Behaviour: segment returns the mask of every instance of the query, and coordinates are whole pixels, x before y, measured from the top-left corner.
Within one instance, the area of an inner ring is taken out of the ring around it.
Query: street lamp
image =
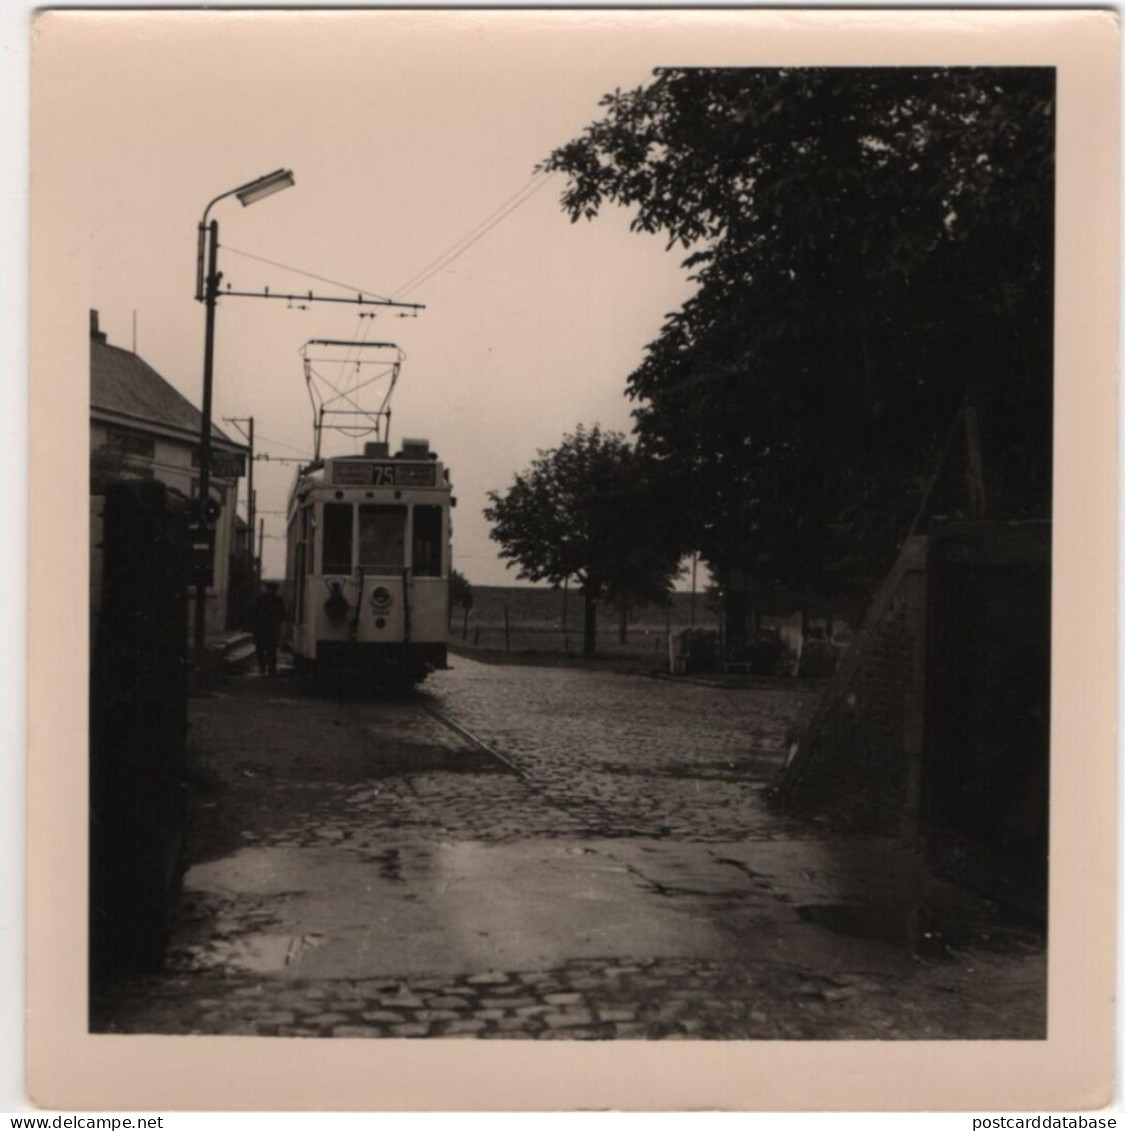
[[[279,169],[233,191],[245,207],[274,193],[293,186],[295,182],[293,172],[287,169]]]
[[[199,509],[196,521],[197,535],[201,535],[204,524],[204,508],[209,497],[211,454],[211,430],[215,312],[221,276],[217,269],[218,221],[208,219],[211,208],[221,200],[236,195],[245,207],[293,185],[295,181],[291,170],[279,169],[273,172],[220,194],[210,201],[204,212],[198,230],[196,300],[206,304],[206,317],[198,504]],[[197,670],[203,672],[205,656],[207,577],[202,571],[197,581],[194,626],[194,646]],[[207,247],[207,267],[204,275],[205,243]]]

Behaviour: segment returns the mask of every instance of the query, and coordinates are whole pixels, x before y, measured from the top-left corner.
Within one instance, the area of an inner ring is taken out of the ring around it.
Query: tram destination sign
[[[432,487],[436,485],[436,464],[432,462],[364,461],[333,461],[332,481],[334,485],[392,487]]]

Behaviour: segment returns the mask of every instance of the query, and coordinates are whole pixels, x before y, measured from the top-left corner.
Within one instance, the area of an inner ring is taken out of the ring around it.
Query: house
[[[92,508],[92,546],[100,544],[100,508],[96,503],[108,480],[124,478],[155,478],[186,497],[195,497],[199,486],[201,412],[136,353],[110,344],[99,326],[98,311],[90,310],[91,494],[95,502]],[[232,556],[239,552],[236,540],[236,510],[238,479],[245,473],[248,450],[213,425],[210,493],[222,507],[215,534],[213,585],[208,590],[206,621],[208,633],[228,628],[228,590],[230,586]],[[97,608],[101,564],[96,553],[92,555],[92,608]]]

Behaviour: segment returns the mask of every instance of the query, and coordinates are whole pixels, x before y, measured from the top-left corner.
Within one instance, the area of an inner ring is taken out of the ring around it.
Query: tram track
[[[530,776],[525,769],[498,751],[461,724],[431,705],[425,704],[422,709],[440,723],[476,748],[499,762],[526,782],[531,783]]]
[[[431,705],[426,704],[421,708],[438,722],[478,750],[497,761],[514,774],[547,806],[580,821],[592,836],[607,836],[607,830],[615,830],[619,835],[622,831],[619,815],[601,803],[585,798],[575,802],[558,796],[549,784],[536,778],[531,772],[494,748],[462,724]]]

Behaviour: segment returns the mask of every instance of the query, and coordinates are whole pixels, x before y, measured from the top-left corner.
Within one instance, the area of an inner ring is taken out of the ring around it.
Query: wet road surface
[[[93,1003],[93,1026],[106,1031],[365,1037],[630,1038],[1039,1037],[1043,1032],[1045,962],[1040,939],[966,894],[925,879],[914,851],[897,841],[839,841],[770,811],[763,793],[815,696],[799,690],[732,691],[604,671],[489,665],[459,658],[421,691],[397,700],[333,701],[309,697],[291,680],[241,677],[193,706],[193,743],[202,764],[199,814],[180,918],[164,972],[119,986]]]

